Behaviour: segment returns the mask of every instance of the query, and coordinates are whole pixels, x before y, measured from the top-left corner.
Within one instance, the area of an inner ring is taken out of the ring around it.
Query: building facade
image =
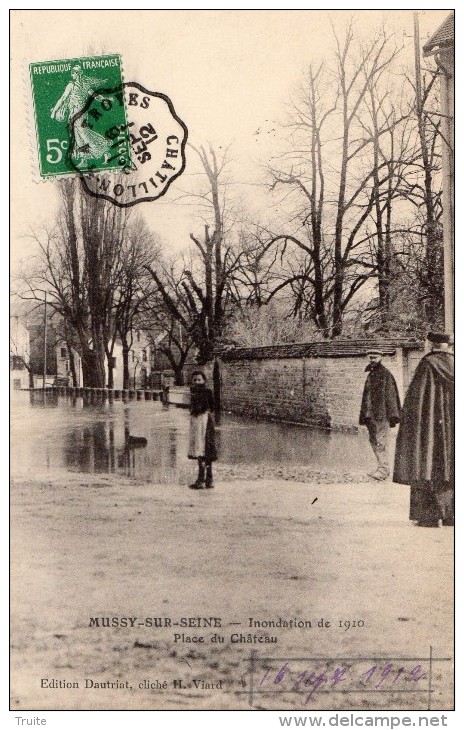
[[[29,331],[24,321],[18,316],[10,316],[10,389],[20,389],[29,387],[31,382],[29,374],[30,364],[30,336]]]
[[[454,50],[454,12],[451,12],[442,24],[422,48],[425,57],[433,56],[440,74],[441,104],[440,124],[443,186],[443,231],[444,265],[445,309],[445,327],[448,332],[452,332],[454,327],[454,106],[455,67]]]

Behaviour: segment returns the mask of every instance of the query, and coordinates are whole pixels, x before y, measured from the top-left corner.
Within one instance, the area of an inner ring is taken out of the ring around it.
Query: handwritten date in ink
[[[424,682],[428,677],[421,664],[413,663],[405,664],[388,662],[376,664],[357,663],[353,665],[340,665],[326,661],[324,667],[300,668],[286,661],[280,668],[271,667],[267,668],[261,678],[259,684],[260,689],[272,691],[283,691],[304,693],[304,704],[310,703],[318,691],[330,692],[335,689],[350,692],[361,691],[365,689],[381,691],[393,691],[400,688],[410,687]]]

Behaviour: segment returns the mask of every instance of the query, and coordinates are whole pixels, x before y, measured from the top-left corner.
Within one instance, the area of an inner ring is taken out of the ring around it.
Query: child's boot
[[[206,470],[205,488],[212,488],[214,487],[212,470],[212,465],[207,463]]]

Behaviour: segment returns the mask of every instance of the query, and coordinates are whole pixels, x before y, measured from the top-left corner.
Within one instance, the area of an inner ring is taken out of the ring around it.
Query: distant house
[[[153,346],[153,381],[156,387],[162,387],[165,385],[181,384],[188,381],[192,371],[199,367],[196,360],[197,350],[195,347],[191,347],[188,352],[184,362],[182,359],[183,353],[168,332],[165,331],[152,338]]]
[[[440,127],[442,142],[443,208],[444,266],[445,274],[445,326],[450,332],[453,328],[454,317],[453,296],[454,226],[454,83],[454,12],[451,12],[440,26],[423,47],[423,52],[425,57],[433,56],[440,72],[441,94],[441,104]]]
[[[59,340],[56,342],[55,349],[57,374],[57,382],[65,384],[72,385],[72,373],[70,355],[68,347],[64,340]],[[74,365],[76,376],[76,387],[82,386],[82,367],[80,355],[75,349],[73,349]]]
[[[153,361],[152,354],[152,345],[149,336],[142,330],[135,330],[133,333],[131,349],[129,355],[129,362],[130,384],[131,388],[139,388],[143,389],[149,387]],[[115,354],[115,369],[114,374],[115,378],[115,387],[119,387],[122,387],[123,375],[123,367],[122,346],[118,340],[115,345],[114,356]],[[116,382],[120,382],[120,386],[116,386]]]
[[[57,372],[56,368],[55,345],[58,337],[56,327],[52,322],[48,321],[46,337],[44,331],[44,323],[32,324],[28,326],[30,337],[30,364],[35,377],[35,385],[41,385],[43,381],[44,363],[44,344],[46,347],[46,362],[47,384],[52,384]]]
[[[142,389],[149,386],[152,369],[152,348],[147,334],[140,330],[136,330],[133,335],[133,341],[129,356],[129,387],[135,389]],[[57,371],[57,378],[72,384],[69,352],[66,343],[61,340],[57,340],[55,348]],[[121,341],[116,340],[113,350],[113,369],[114,389],[123,389],[123,354]],[[83,384],[82,367],[81,357],[77,351],[73,350],[77,384],[78,388]],[[105,361],[106,372],[108,366]]]
[[[25,322],[18,316],[10,316],[10,388],[15,389],[28,388],[30,385],[30,378],[29,374],[30,366],[30,338],[29,331]]]

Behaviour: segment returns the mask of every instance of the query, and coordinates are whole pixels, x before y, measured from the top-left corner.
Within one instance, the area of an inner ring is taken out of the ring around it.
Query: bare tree
[[[152,277],[148,273],[147,269],[160,259],[160,245],[155,236],[149,229],[141,217],[137,217],[128,223],[123,240],[120,264],[117,274],[114,298],[114,339],[118,336],[122,344],[123,367],[123,385],[125,389],[130,388],[129,355],[133,339],[133,332],[136,327],[149,332],[152,325],[151,320],[151,312],[152,304],[156,291]]]
[[[175,385],[184,385],[184,369],[186,361],[194,346],[193,340],[185,330],[179,321],[167,312],[165,308],[161,306],[158,311],[152,310],[153,322],[150,328],[148,335],[153,351],[157,351],[164,355],[168,361],[174,373]]]
[[[156,285],[156,292],[146,303],[144,310],[144,318],[146,326],[146,331],[150,333],[151,341],[168,359],[175,373],[176,384],[182,384],[182,369],[189,353],[203,335],[204,327],[202,323],[203,313],[192,296],[188,283],[186,273],[192,266],[192,260],[188,261],[185,256],[178,259],[167,261],[158,260],[156,270],[150,266],[145,266]],[[158,341],[162,335],[164,341]]]
[[[84,382],[93,379],[97,387],[105,387],[105,379],[104,357],[111,361],[116,327],[113,313],[115,292],[117,285],[127,218],[127,212],[108,201],[94,198],[85,194],[80,190],[78,217],[82,235],[82,267],[86,282],[86,291],[91,339],[91,349],[89,349],[89,339],[79,336],[84,355],[83,364]],[[67,230],[72,229],[70,210],[68,208]],[[113,368],[109,367],[110,378]]]
[[[391,37],[382,27],[367,44],[355,43],[353,24],[349,24],[343,40],[335,36],[334,69],[324,65],[311,66],[293,104],[289,124],[291,148],[269,168],[272,190],[285,189],[285,205],[293,206],[286,232],[269,231],[268,243],[284,243],[290,249],[299,248],[306,260],[298,276],[294,270],[287,283],[296,291],[295,308],[304,307],[324,337],[341,335],[344,312],[366,282],[377,274],[377,264],[374,268],[369,261],[372,222],[385,206],[389,183],[391,200],[396,171],[384,153],[382,142],[392,138],[396,129],[404,120],[404,115],[387,113],[384,107],[388,95],[386,78],[399,51]],[[366,108],[370,101],[375,107],[371,125],[367,124]],[[388,203],[383,214],[388,216]]]
[[[205,363],[212,359],[215,346],[221,339],[228,314],[228,308],[232,299],[231,280],[240,263],[242,253],[231,241],[228,192],[230,184],[226,174],[227,150],[219,156],[211,145],[208,152],[204,147],[193,148],[201,163],[205,185],[203,189],[183,196],[183,202],[195,205],[205,221],[202,236],[191,233],[190,238],[194,245],[195,256],[190,256],[190,265],[186,264],[181,272],[176,273],[160,266],[156,270],[149,266],[150,272],[160,291],[166,310],[184,329],[192,338],[198,351],[198,362]]]
[[[440,177],[441,161],[437,144],[440,134],[439,114],[434,122],[434,112],[439,106],[435,69],[427,73],[424,68],[424,76],[419,84],[406,76],[406,83],[401,90],[401,96],[390,93],[388,98],[379,98],[377,89],[371,88],[369,115],[374,130],[386,113],[393,118],[403,106],[402,121],[386,137],[384,146],[378,136],[374,148],[374,158],[386,163],[388,172],[383,189],[375,175],[374,180],[378,191],[373,219],[376,227],[371,233],[371,261],[365,258],[364,265],[378,275],[378,299],[370,316],[381,329],[416,328],[413,319],[419,320],[419,329],[441,324],[443,313],[443,246],[441,224],[442,211]],[[400,315],[402,300],[404,313]]]
[[[301,342],[308,338],[313,339],[318,336],[316,329],[312,321],[302,321],[298,318],[285,314],[284,308],[280,303],[272,301],[268,304],[258,305],[249,305],[237,311],[236,315],[228,330],[228,339],[235,345],[250,347],[256,347],[281,343],[290,343]]]
[[[418,68],[414,81],[407,77],[415,95],[415,116],[417,137],[416,148],[410,164],[402,179],[404,196],[414,207],[413,231],[423,243],[423,252],[421,265],[417,273],[420,279],[426,319],[432,325],[440,324],[443,317],[444,298],[443,277],[443,237],[441,220],[442,212],[441,187],[441,156],[439,152],[439,142],[442,137],[440,129],[440,116],[436,113],[439,107],[438,90],[438,69],[422,70]]]
[[[92,387],[105,387],[105,355],[110,354],[107,345],[113,341],[115,326],[113,311],[114,307],[114,297],[125,231],[127,213],[109,202],[86,195],[83,191],[79,181],[68,179],[59,182],[60,206],[56,225],[50,228],[44,228],[31,234],[38,252],[29,271],[21,273],[22,297],[28,299],[39,299],[37,292],[45,289],[48,293],[50,307],[62,316],[72,332],[82,359],[84,385]]]

